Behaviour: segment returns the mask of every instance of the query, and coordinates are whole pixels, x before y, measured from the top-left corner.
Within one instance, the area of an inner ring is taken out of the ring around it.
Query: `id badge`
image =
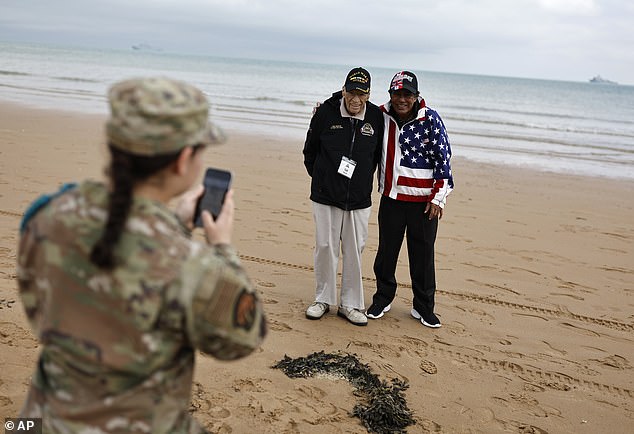
[[[351,179],[357,163],[355,161],[343,156],[339,166],[338,173],[350,179]]]

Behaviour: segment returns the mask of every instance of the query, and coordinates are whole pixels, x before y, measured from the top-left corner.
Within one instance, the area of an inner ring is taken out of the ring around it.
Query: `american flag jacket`
[[[416,118],[406,123],[400,129],[394,118],[390,114],[390,101],[380,107],[384,118],[384,129],[383,150],[378,173],[379,193],[397,200],[415,202],[431,202],[443,208],[447,198],[454,186],[450,162],[451,148],[443,121],[436,111],[426,106],[424,99],[418,97],[419,110]]]

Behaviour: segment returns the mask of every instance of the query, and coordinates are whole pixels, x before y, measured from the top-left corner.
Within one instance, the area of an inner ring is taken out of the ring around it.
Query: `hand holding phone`
[[[194,215],[194,223],[195,227],[202,227],[203,225],[201,214],[203,210],[209,211],[215,220],[220,213],[226,195],[231,186],[232,176],[231,172],[225,170],[213,168],[208,168],[205,173],[203,184],[205,190],[197,203],[196,209]]]

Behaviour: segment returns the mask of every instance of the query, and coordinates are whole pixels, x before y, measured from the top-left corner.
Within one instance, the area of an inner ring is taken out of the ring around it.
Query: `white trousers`
[[[340,249],[343,257],[341,288],[341,301],[340,305],[365,311],[363,286],[362,281],[362,268],[361,255],[366,243],[368,234],[368,223],[371,207],[350,211],[345,211],[339,208],[313,202],[313,213],[316,229],[316,242],[314,256],[314,264],[316,283],[316,301],[326,303],[330,305],[337,305],[337,289],[336,282],[339,253]]]

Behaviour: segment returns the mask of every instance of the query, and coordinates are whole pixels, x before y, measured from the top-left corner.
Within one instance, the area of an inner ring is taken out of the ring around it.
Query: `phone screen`
[[[221,210],[225,196],[230,187],[232,178],[231,172],[225,170],[213,168],[208,168],[205,173],[203,183],[205,190],[198,202],[194,217],[194,223],[196,227],[203,227],[201,215],[203,210],[208,210],[212,215],[215,220]]]

